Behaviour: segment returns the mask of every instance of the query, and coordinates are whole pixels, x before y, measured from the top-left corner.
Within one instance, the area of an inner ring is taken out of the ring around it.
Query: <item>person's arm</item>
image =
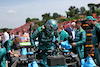
[[[13,52],[11,51],[8,52],[12,55],[14,55],[14,50]]]
[[[57,31],[55,35],[57,41],[60,41],[59,32]]]
[[[13,51],[11,51],[11,47],[7,44],[7,53],[11,53],[9,54],[14,55],[14,48]]]
[[[6,46],[8,47],[6,47],[7,49],[7,53],[10,53],[11,51],[12,43],[9,39]]]
[[[96,29],[100,34],[100,24],[99,23],[95,23],[95,27]]]
[[[14,49],[12,49],[12,53],[14,53]]]
[[[68,40],[68,37],[69,35],[66,31],[65,35],[67,40]]]
[[[7,53],[9,53],[16,57],[19,57],[18,54],[14,54],[14,50],[11,51],[12,44],[13,43],[9,40],[7,44]]]
[[[36,45],[35,44],[35,40],[38,35],[39,31],[40,30],[36,30],[32,35],[33,36],[30,36],[31,47],[32,46]]]
[[[16,57],[19,57],[19,55],[14,53],[14,50],[13,50],[9,52],[10,54]]]
[[[86,32],[84,31],[83,30],[81,40],[77,42],[76,41],[76,46],[78,46],[84,44],[86,41]]]
[[[14,56],[17,57],[19,57],[19,55],[14,53],[14,48],[15,50],[16,45],[13,43],[11,47],[11,51],[9,53]]]

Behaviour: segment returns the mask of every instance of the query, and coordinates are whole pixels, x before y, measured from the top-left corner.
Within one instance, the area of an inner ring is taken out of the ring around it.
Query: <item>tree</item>
[[[90,8],[96,5],[92,3],[89,3],[88,6]]]
[[[40,22],[35,22],[35,24],[39,24],[37,25],[41,26],[47,21],[38,21]]]
[[[62,16],[57,13],[53,13],[53,18],[55,19],[60,17]]]
[[[53,15],[54,19],[58,18],[58,13],[53,13]]]
[[[79,9],[77,7],[75,10],[75,14],[78,14],[79,13]]]
[[[13,29],[5,28],[1,28],[0,31],[1,34],[3,31],[3,29],[7,29],[7,33],[8,32]]]
[[[36,21],[40,19],[36,18],[31,18],[33,19],[27,18],[26,21],[27,24],[30,20],[30,23],[32,21]]]
[[[70,11],[70,17],[74,17],[75,15],[75,11],[76,10],[72,9]]]
[[[91,12],[94,13],[95,11],[95,4],[91,3],[89,3],[88,6],[89,7]]]
[[[95,4],[95,8],[96,6],[97,10],[100,6],[100,4]]]
[[[69,10],[71,11],[72,9],[75,10],[75,6],[70,6]]]
[[[70,12],[65,11],[67,16],[68,19],[70,16]]]
[[[28,17],[26,20],[26,24],[27,23],[32,20]]]
[[[37,18],[32,18],[31,21],[36,21],[40,19]]]
[[[100,14],[100,9],[99,9],[95,11],[98,17]]]
[[[54,19],[53,16],[50,16],[49,19]]]
[[[85,13],[85,7],[81,7],[80,9],[80,13],[83,14]]]
[[[67,17],[74,17],[75,15],[75,6],[70,6],[69,11],[70,12],[66,12]],[[76,9],[76,14],[78,11],[78,9]]]
[[[92,12],[91,12],[88,10],[84,13],[88,16],[92,16]]]
[[[43,21],[47,21],[50,17],[50,13],[46,13],[42,15]]]
[[[100,2],[99,4],[95,4],[96,9],[97,11],[100,7]]]
[[[76,16],[75,15],[75,10],[71,9],[71,11],[70,12],[66,12],[67,18],[72,17]]]

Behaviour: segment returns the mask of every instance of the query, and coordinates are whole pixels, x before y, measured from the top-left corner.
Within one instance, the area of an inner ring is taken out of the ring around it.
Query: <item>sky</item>
[[[53,14],[53,13],[57,12],[57,13],[62,15],[65,16],[66,16],[65,10],[66,11],[68,11],[68,9],[70,6],[74,6],[78,8],[82,7],[83,5],[86,9],[87,10],[89,9],[87,5],[88,3],[92,3],[96,4],[100,3],[100,0],[0,0],[0,28],[11,28],[13,29],[25,24],[26,18],[39,18],[39,20],[42,20],[42,14],[49,13],[50,13],[51,17]]]

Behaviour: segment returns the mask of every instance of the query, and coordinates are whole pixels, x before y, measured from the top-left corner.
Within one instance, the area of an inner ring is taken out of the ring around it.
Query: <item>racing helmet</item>
[[[50,35],[54,35],[55,32],[57,32],[58,26],[58,24],[56,20],[52,19],[51,19],[47,21],[44,26],[45,26],[46,33],[50,36]]]

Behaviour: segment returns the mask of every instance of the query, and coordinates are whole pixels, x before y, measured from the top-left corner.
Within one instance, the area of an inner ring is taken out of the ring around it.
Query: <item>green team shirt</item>
[[[77,53],[80,59],[84,58],[84,45],[83,45],[86,41],[86,32],[81,28],[77,30],[75,30],[75,39],[74,40],[76,44],[75,49],[76,50],[72,52]]]
[[[6,61],[5,63],[6,59],[6,48],[4,47],[0,49],[0,67],[6,67]]]
[[[93,29],[92,34],[93,46],[98,45],[98,39],[96,35],[96,31],[100,32],[100,24],[99,23],[95,23],[95,27]]]
[[[35,45],[35,41],[34,41],[38,36],[39,43],[38,48],[39,46],[39,49],[45,50],[49,50],[53,49],[52,40],[53,40],[53,36],[49,37],[51,36],[47,36],[46,31],[45,33],[45,29],[44,31],[40,26],[39,28],[37,28],[35,32],[34,32],[30,38],[31,40],[31,45],[34,46]],[[59,40],[59,35],[58,30],[56,36],[55,34],[56,40],[60,41]]]
[[[86,34],[85,30],[84,30],[81,28],[77,30],[75,30],[75,37],[74,41],[76,42],[76,46],[78,46],[83,45],[86,41]]]
[[[9,53],[11,50],[12,45],[12,41],[10,39],[8,40],[3,44],[6,49],[7,52]]]
[[[64,41],[64,39],[67,39],[68,41],[68,37],[69,35],[66,31],[62,30],[60,34],[60,41]]]

